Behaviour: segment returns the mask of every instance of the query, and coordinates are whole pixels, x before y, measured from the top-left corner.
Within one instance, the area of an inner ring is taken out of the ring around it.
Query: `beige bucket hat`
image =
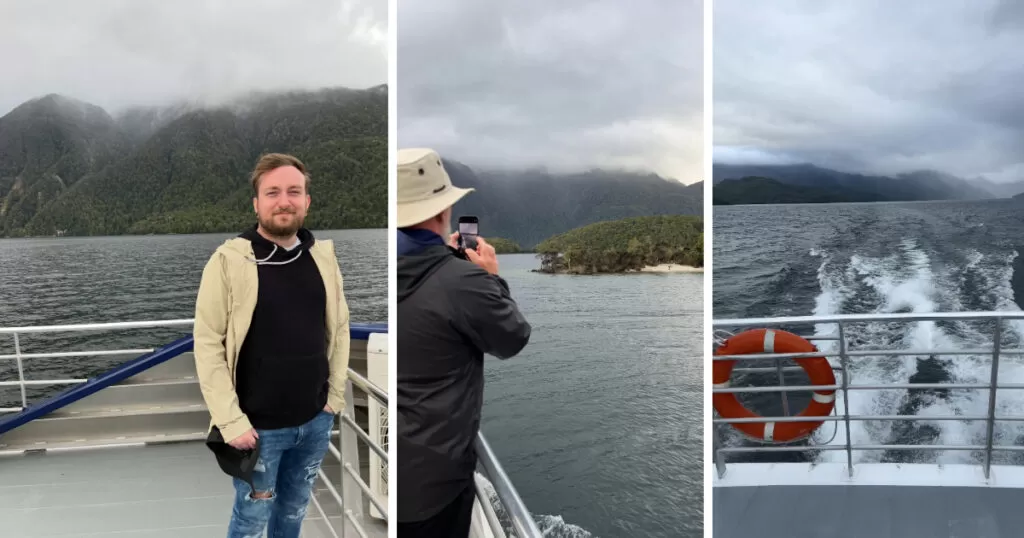
[[[423,222],[439,214],[456,203],[467,194],[476,190],[472,188],[461,188],[453,186],[449,176],[442,165],[440,156],[433,150],[424,148],[410,148],[398,150],[397,183],[397,227],[402,228]]]

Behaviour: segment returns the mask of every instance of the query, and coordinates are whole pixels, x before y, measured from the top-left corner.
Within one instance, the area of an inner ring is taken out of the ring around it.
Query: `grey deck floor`
[[[178,538],[224,538],[229,521],[234,493],[229,477],[220,470],[210,453],[201,442],[130,448],[114,448],[24,456],[0,457],[0,536],[24,538],[51,537],[113,537]],[[303,538],[318,538],[330,536],[312,502],[303,529]],[[321,487],[316,496],[340,532],[340,510]]]
[[[1024,532],[1024,488],[886,486],[852,485],[820,486],[713,487],[713,533],[716,538],[784,537],[847,538],[1004,538],[1021,536]]]

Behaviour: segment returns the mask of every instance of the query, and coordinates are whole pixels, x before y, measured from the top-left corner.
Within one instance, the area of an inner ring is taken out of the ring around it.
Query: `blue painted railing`
[[[0,418],[0,435],[6,432],[80,400],[103,389],[117,384],[148,369],[163,363],[179,355],[193,350],[193,336],[187,336],[173,342],[153,351],[126,362],[111,370],[72,387],[38,403],[30,405],[20,412]],[[387,323],[363,324],[351,323],[350,328],[350,337],[354,340],[368,340],[371,333],[388,333]]]

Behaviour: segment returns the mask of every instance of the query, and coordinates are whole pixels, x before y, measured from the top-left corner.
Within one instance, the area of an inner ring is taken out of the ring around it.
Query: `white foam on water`
[[[543,536],[551,538],[596,538],[590,532],[579,526],[565,522],[564,518],[559,515],[543,515],[531,514]],[[480,473],[476,473],[483,483],[488,497],[507,535],[514,536],[514,531],[511,526],[509,517],[499,501],[492,483]]]
[[[967,253],[966,265],[935,269],[930,257],[911,240],[904,240],[896,253],[883,257],[850,256],[847,260],[834,260],[832,255],[817,250],[811,253],[823,258],[818,273],[820,293],[816,299],[814,315],[852,313],[843,306],[860,293],[859,300],[866,301],[865,294],[875,297],[865,313],[956,311],[965,309],[959,297],[965,273],[980,282],[980,288],[970,293],[984,293],[993,310],[1020,311],[1013,299],[1011,280],[1016,252],[1002,256],[986,256],[974,251]],[[985,348],[991,346],[991,334],[980,333],[971,323],[956,323],[956,334],[949,333],[934,322],[924,321],[915,323],[859,324],[847,326],[845,336],[854,348],[945,349]],[[851,384],[907,383],[917,369],[917,361],[930,356],[902,356],[854,357],[850,365]],[[979,390],[952,390],[948,399],[923,397],[918,416],[983,415],[987,412],[988,392]],[[850,392],[849,408],[852,415],[898,415],[907,397],[907,390],[859,390]],[[951,383],[984,383],[989,381],[990,356],[936,356],[950,376]],[[983,444],[986,433],[985,421],[959,421],[937,420],[916,422],[920,425],[928,424],[940,433],[936,444]],[[853,421],[850,425],[850,438],[854,444],[912,444],[913,440],[895,440],[891,438],[896,423],[889,421]],[[1007,390],[999,393],[997,414],[1020,414],[1024,406],[1024,391]],[[1019,357],[1005,357],[1001,359],[1000,378],[1002,382],[1024,382],[1024,365]],[[845,427],[838,423],[821,427],[815,436],[815,442],[846,445]],[[966,451],[945,451],[933,460],[945,463],[969,463],[975,455]],[[1024,435],[1024,423],[998,423],[997,437]],[[818,459],[828,462],[846,461],[844,451],[823,451]],[[878,461],[882,455],[879,451],[853,453],[857,462]],[[1017,340],[1024,340],[1024,322],[1007,323]],[[836,325],[820,324],[815,328],[818,336],[835,335]],[[833,353],[837,350],[837,341],[822,341],[817,343],[821,350]],[[837,391],[836,408],[841,415],[844,404],[842,391]]]

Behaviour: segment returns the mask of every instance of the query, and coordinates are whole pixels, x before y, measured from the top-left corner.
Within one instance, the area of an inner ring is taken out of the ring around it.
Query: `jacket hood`
[[[432,274],[445,264],[453,260],[457,257],[456,251],[447,245],[433,245],[418,250],[412,254],[400,255],[397,260],[397,297],[399,302],[412,295],[426,280]]]
[[[238,237],[248,241],[252,247],[254,258],[249,259],[259,265],[283,265],[297,260],[304,252],[310,250],[314,245],[316,241],[311,231],[301,227],[297,233],[298,244],[290,249],[284,248],[260,235],[258,231],[258,225],[253,225],[241,233]]]

